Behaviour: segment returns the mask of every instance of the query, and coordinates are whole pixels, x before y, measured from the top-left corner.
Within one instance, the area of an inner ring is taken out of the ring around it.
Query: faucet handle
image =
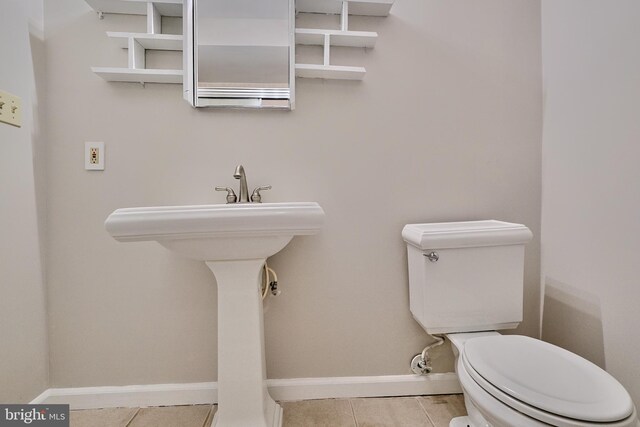
[[[216,192],[217,191],[227,191],[227,197],[226,195],[227,204],[236,203],[237,201],[237,197],[233,189],[232,189],[228,187],[215,187]]]
[[[262,186],[255,188],[251,196],[251,201],[257,203],[261,203],[261,196],[260,191],[269,190],[273,187],[269,185],[267,186]]]

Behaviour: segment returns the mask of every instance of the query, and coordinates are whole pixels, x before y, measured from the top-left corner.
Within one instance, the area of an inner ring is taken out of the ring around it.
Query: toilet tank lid
[[[490,246],[525,244],[532,238],[532,233],[527,227],[521,224],[504,222],[495,220],[485,220],[481,221],[452,222],[436,223],[408,224],[403,228],[402,235],[405,242],[422,250]]]

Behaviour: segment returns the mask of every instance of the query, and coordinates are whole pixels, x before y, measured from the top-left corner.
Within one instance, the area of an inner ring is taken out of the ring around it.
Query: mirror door
[[[200,107],[206,106],[292,109],[294,104],[295,64],[294,19],[294,0],[186,0],[184,5],[185,11],[185,97],[193,106]]]

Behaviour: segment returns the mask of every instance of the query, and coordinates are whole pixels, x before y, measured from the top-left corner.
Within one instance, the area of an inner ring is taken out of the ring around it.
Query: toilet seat
[[[539,340],[517,335],[506,336],[497,335],[468,339],[460,356],[464,369],[479,386],[494,397],[515,410],[540,421],[556,426],[586,426],[595,424],[624,425],[634,414],[634,406],[628,393],[613,377],[592,363],[570,352]]]

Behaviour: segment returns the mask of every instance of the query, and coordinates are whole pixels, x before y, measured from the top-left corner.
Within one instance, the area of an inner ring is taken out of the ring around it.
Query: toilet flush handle
[[[433,251],[429,253],[424,253],[423,255],[428,258],[431,262],[436,262],[439,260],[439,256],[437,252]]]

